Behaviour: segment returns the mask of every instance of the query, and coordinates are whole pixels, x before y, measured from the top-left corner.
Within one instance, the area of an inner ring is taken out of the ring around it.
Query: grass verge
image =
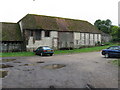
[[[55,54],[64,54],[75,53],[79,53],[88,52],[101,51],[101,50],[106,48],[110,46],[97,46],[95,47],[83,48],[79,49],[67,50],[59,50],[55,51]]]
[[[79,49],[67,50],[57,50],[53,53],[56,54],[66,54],[77,53],[90,52],[99,51],[108,47],[110,46],[97,46],[95,47],[83,48]],[[32,52],[11,52],[7,53],[0,53],[0,57],[11,57],[24,56],[34,56],[36,55]]]
[[[120,67],[120,59],[116,60],[112,60],[111,63],[114,63],[112,64],[116,65]]]
[[[32,56],[36,55],[32,52],[11,52],[7,53],[0,53],[0,57],[11,57],[24,56]]]

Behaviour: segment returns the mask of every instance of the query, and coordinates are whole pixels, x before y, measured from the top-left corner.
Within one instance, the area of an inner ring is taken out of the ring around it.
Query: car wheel
[[[108,53],[106,53],[105,56],[105,58],[109,58],[110,57]]]
[[[50,54],[51,57],[53,54]]]

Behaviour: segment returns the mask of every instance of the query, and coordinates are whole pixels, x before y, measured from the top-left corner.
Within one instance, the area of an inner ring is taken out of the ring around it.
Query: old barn
[[[55,49],[66,48],[78,48],[82,46],[94,46],[98,41],[101,42],[101,32],[91,24],[90,23],[86,21],[78,20],[63,18],[47,16],[40,15],[28,14],[18,22],[20,26],[21,32],[23,32],[23,34],[25,38],[26,46],[28,50],[32,50],[40,46],[49,46]]]
[[[21,31],[19,25],[16,23],[12,23],[0,22],[0,31],[1,33],[0,34],[2,37],[0,41],[2,41],[0,43],[2,44],[0,44],[2,48],[1,47],[0,51],[5,52],[12,52],[23,51],[24,50],[23,47],[23,39],[21,35]]]
[[[96,46],[94,45],[98,42],[101,42],[101,32],[95,27],[90,23],[86,21],[80,20],[71,19],[65,18],[55,17],[40,15],[30,14],[28,14],[16,23],[0,23],[0,30],[2,30],[2,51],[21,51],[23,50],[32,51],[38,47],[41,46],[49,46],[54,49],[71,48],[79,48],[83,46]]]

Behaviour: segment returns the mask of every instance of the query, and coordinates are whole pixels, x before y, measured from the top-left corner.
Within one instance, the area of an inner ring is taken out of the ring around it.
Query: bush
[[[95,46],[101,46],[101,42],[99,41],[98,40],[95,44]]]
[[[120,38],[114,38],[113,37],[112,42],[120,42]]]

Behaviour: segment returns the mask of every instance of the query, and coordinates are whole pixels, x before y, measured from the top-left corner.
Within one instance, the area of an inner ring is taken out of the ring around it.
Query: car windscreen
[[[107,49],[116,50],[120,50],[120,47],[116,46],[112,46],[114,47],[110,47]]]
[[[43,47],[43,49],[51,49],[48,47]]]

